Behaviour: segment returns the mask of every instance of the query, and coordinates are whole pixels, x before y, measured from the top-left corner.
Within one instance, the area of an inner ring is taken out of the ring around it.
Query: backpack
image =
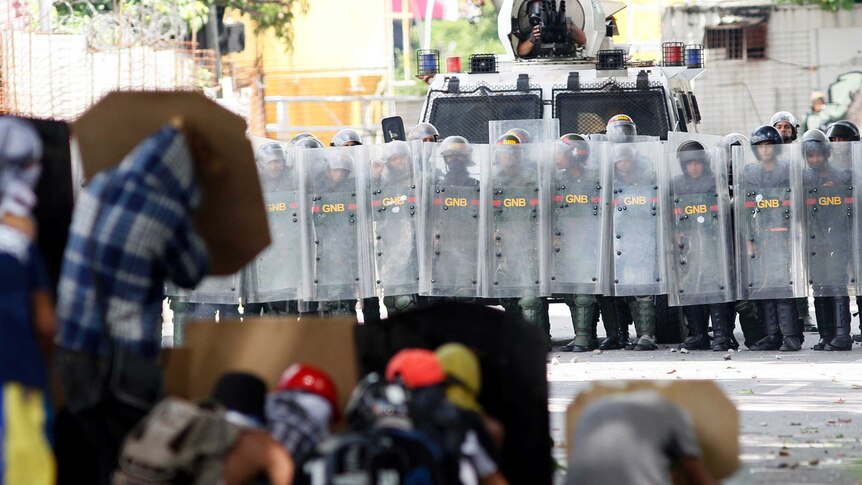
[[[113,476],[113,485],[174,485],[178,484],[199,485],[216,483],[222,478],[224,457],[240,435],[240,428],[226,421],[223,410],[215,405],[200,405],[173,397],[168,397],[158,403],[148,415],[135,426],[125,439],[119,455],[119,468]]]
[[[298,472],[297,483],[312,485],[336,484],[345,485],[433,485],[446,483],[443,473],[443,453],[441,448],[428,437],[418,431],[392,428],[377,428],[363,433],[349,433],[341,437],[331,439],[321,444],[315,457],[310,458]]]

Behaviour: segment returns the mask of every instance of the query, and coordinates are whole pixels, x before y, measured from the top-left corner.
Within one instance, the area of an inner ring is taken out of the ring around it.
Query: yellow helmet
[[[442,366],[447,378],[447,387],[446,391],[448,400],[460,408],[476,412],[483,412],[482,407],[476,400],[481,388],[481,371],[478,359],[470,349],[460,343],[448,343],[438,348],[435,353]]]

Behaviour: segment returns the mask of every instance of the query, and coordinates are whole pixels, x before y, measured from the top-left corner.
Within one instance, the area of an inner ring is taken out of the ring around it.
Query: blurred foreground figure
[[[717,483],[707,472],[691,419],[688,414],[669,400],[650,390],[614,395],[596,400],[585,409],[577,423],[571,442],[566,485],[583,484],[623,485],[642,484],[672,484],[672,468],[683,474],[684,482],[692,485]]]
[[[47,434],[48,383],[46,362],[51,353],[51,343],[56,329],[49,279],[34,241],[35,224],[29,214],[37,199],[33,191],[41,170],[42,144],[35,131],[27,122],[3,116],[0,120],[0,272],[3,276],[0,280],[0,451],[0,484],[22,484],[47,485],[55,482],[55,465]]]

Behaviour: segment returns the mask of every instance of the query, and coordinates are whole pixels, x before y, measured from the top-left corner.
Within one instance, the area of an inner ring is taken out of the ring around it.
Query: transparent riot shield
[[[206,277],[193,289],[184,289],[172,284],[165,284],[166,295],[173,301],[180,302],[210,304],[229,304],[238,305],[240,297],[242,293],[242,271],[233,275],[221,276],[210,276]]]
[[[613,276],[610,280],[610,290],[613,295],[625,296],[657,295],[667,293],[664,262],[663,199],[662,189],[666,186],[661,142],[644,142],[640,143],[614,143],[608,151],[609,157],[605,164],[612,190],[611,242],[610,246]]]
[[[479,257],[481,179],[485,178],[480,169],[487,165],[488,144],[450,144],[438,143],[423,164],[423,199],[425,206],[422,237],[424,241],[423,258],[420,274],[420,289],[422,294],[433,296],[473,298],[479,296],[479,278],[480,270]]]
[[[514,145],[493,145],[484,173],[491,174],[484,181],[481,207],[484,226],[484,237],[480,238],[480,260],[484,261],[486,270],[482,277],[481,290],[483,296],[498,298],[541,296],[550,294],[548,282],[548,242],[549,212],[547,190],[549,186],[549,161],[553,156],[553,143],[531,143]]]
[[[807,295],[807,278],[804,263],[804,216],[801,176],[801,154],[797,145],[760,145],[747,147],[733,147],[734,173],[734,198],[738,299],[747,300],[803,297]]]
[[[372,234],[374,273],[377,293],[382,296],[408,295],[419,293],[419,232],[422,207],[420,197],[422,177],[422,141],[416,140],[412,142],[395,141],[382,145],[369,146],[369,168],[366,172],[366,191],[370,196],[370,216],[372,224]]]
[[[270,140],[260,144],[257,150],[256,157],[272,243],[251,262],[246,272],[245,293],[247,302],[254,303],[293,300],[299,299],[302,280],[301,222],[299,192],[299,178],[292,149],[282,146],[280,150],[272,150],[274,141]]]
[[[853,197],[853,225],[852,229],[853,251],[853,263],[854,267],[853,280],[855,283],[855,295],[862,295],[862,197]],[[851,154],[853,176],[855,181],[862,181],[862,143],[858,142],[854,143],[841,143],[840,145]]]
[[[368,166],[367,147],[355,146],[341,148],[297,149],[295,155],[300,173],[303,248],[303,296],[310,301],[336,301],[351,300],[371,296],[373,289],[369,283],[369,236],[367,222],[365,185],[360,182],[365,176],[363,172]]]
[[[603,261],[608,212],[609,190],[608,171],[603,171],[601,164],[606,158],[605,150],[609,148],[608,143],[577,141],[575,149],[569,149],[557,143],[555,147],[552,187],[551,232],[551,265],[550,280],[551,292],[559,294],[601,294],[606,284],[607,266]]]
[[[714,143],[697,140],[709,149],[677,152],[678,143],[669,139],[666,154],[666,164],[670,181],[669,190],[670,210],[666,213],[669,245],[668,272],[669,304],[675,306],[697,305],[727,302],[736,299],[733,281],[733,256],[730,201],[727,179],[727,171],[723,151]]]
[[[802,144],[803,171],[802,175],[807,237],[807,258],[808,280],[812,294],[816,297],[848,296],[848,291],[856,291],[852,275],[853,172],[851,143],[815,143],[812,150],[806,150],[810,144]]]
[[[522,143],[535,143],[556,141],[560,136],[559,120],[555,118],[551,119],[502,120],[495,120],[489,121],[489,143],[492,144],[502,135],[506,133],[511,133],[518,137]]]

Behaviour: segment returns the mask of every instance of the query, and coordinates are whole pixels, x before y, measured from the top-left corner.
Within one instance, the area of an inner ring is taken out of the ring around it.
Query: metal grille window
[[[639,135],[658,136],[665,139],[670,128],[670,120],[664,88],[658,83],[652,83],[645,89],[637,89],[634,83],[617,83],[613,81],[602,83],[581,85],[578,90],[570,90],[561,86],[553,88],[553,117],[560,119],[560,133],[592,134],[604,132],[608,119],[617,114],[628,114],[637,125]]]
[[[762,59],[766,57],[767,24],[760,19],[756,19],[749,22],[720,25],[707,28],[705,34],[705,49],[725,49],[726,59]]]
[[[542,119],[542,89],[531,85],[528,90],[518,90],[511,86],[490,86],[482,84],[464,86],[457,92],[449,92],[445,90],[430,90],[423,119],[433,124],[439,131],[441,138],[454,135],[463,136],[472,143],[488,143],[488,121],[493,120],[530,119]]]

